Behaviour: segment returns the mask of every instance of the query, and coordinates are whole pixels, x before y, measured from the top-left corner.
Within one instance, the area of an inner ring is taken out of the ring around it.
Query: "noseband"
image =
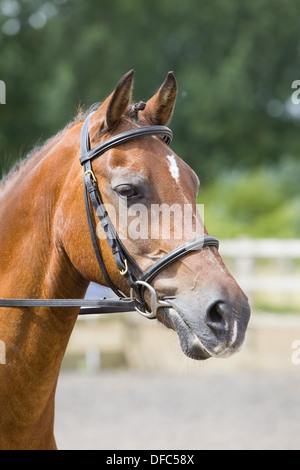
[[[79,314],[123,312],[133,310],[148,318],[156,318],[158,308],[172,307],[167,301],[159,299],[155,290],[150,283],[160,272],[176,261],[189,254],[208,246],[219,247],[219,242],[215,237],[206,236],[197,238],[184,244],[167,254],[145,271],[142,270],[128,251],[120,239],[110,219],[102,200],[96,177],[93,171],[92,160],[102,155],[107,151],[124,143],[141,137],[160,136],[168,146],[172,142],[173,132],[166,126],[146,126],[133,129],[114,136],[91,149],[88,126],[93,112],[85,120],[82,128],[80,141],[81,153],[80,163],[82,164],[84,172],[85,203],[88,222],[91,238],[100,269],[108,286],[115,292],[119,299],[100,299],[96,300],[84,299],[0,299],[0,307],[81,307]],[[92,208],[95,210],[105,234],[119,272],[126,280],[130,288],[130,298],[126,297],[112,282],[107,271],[96,236],[92,216]],[[150,311],[148,311],[145,296],[146,290],[150,296]]]
[[[114,147],[138,138],[150,136],[161,136],[166,144],[170,145],[173,135],[172,131],[166,126],[146,126],[133,129],[114,136],[90,150],[90,141],[88,128],[93,112],[86,119],[83,125],[81,135],[81,156],[80,161],[83,166],[85,191],[85,200],[87,215],[91,237],[96,256],[101,270],[108,285],[118,296],[125,298],[124,294],[114,285],[109,276],[98,245],[92,220],[90,201],[99,219],[114,257],[116,265],[120,273],[126,280],[131,289],[131,298],[136,301],[135,309],[144,316],[148,318],[155,318],[159,307],[171,307],[166,300],[159,300],[155,290],[150,283],[160,272],[176,261],[190,253],[208,246],[220,247],[217,238],[206,236],[197,238],[180,246],[163,257],[144,272],[129,253],[116,232],[103,203],[95,175],[92,168],[92,161]],[[146,289],[150,295],[151,312],[147,311],[145,296]]]

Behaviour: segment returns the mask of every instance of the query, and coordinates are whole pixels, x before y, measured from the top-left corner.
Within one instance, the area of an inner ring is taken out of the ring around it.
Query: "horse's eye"
[[[135,188],[129,185],[125,185],[120,185],[119,186],[115,188],[115,190],[119,196],[124,198],[131,199],[140,197],[140,195],[135,189]]]

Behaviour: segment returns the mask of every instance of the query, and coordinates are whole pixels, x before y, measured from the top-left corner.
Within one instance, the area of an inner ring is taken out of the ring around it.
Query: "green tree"
[[[120,77],[132,67],[136,70],[135,99],[144,101],[156,90],[169,70],[174,70],[179,84],[178,102],[172,125],[175,135],[173,147],[197,172],[202,179],[209,181],[225,169],[240,167],[251,168],[279,161],[286,154],[299,160],[299,114],[297,106],[291,104],[291,83],[299,78],[299,37],[298,0],[246,0],[242,2],[235,0],[198,1],[194,0],[110,0],[0,0],[0,78],[7,84],[7,105],[0,105],[0,145],[2,162],[9,157],[11,164],[29,151],[32,146],[55,133],[73,117],[79,104],[89,105],[106,97]]]

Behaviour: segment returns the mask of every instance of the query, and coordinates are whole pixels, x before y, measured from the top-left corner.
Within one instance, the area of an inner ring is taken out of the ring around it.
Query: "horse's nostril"
[[[228,308],[225,302],[221,301],[217,301],[210,306],[207,310],[205,318],[205,322],[210,329],[217,335],[222,333],[226,330],[227,324],[226,318],[228,314]]]

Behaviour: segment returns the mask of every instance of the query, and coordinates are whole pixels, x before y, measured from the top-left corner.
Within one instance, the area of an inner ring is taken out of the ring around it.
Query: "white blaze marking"
[[[170,164],[169,169],[172,176],[178,184],[179,178],[179,169],[176,162],[174,155],[168,155],[167,157],[169,161]]]

